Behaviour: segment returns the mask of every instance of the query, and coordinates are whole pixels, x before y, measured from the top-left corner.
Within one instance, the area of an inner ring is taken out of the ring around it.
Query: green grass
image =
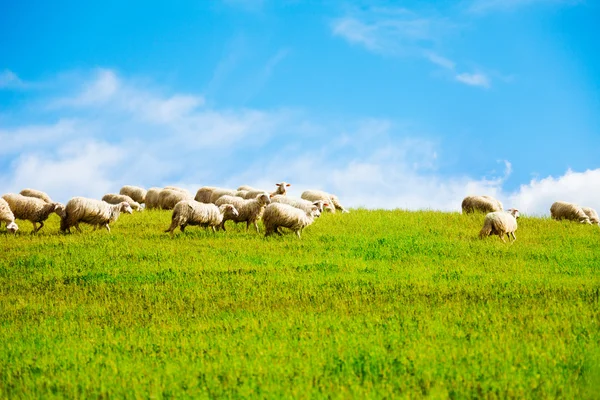
[[[349,214],[327,214],[305,230],[300,241],[292,234],[267,238],[237,226],[216,234],[193,226],[172,238],[162,231],[169,226],[171,212],[151,211],[121,216],[110,233],[83,226],[84,234],[58,235],[58,219],[54,214],[39,234],[30,236],[31,227],[24,221],[17,237],[0,232],[0,398],[106,397],[153,398],[185,397],[350,398],[418,397],[449,398],[597,398],[600,385],[600,228],[536,218],[520,218],[515,244],[504,244],[496,237],[477,239],[484,217],[456,213],[354,210]]]

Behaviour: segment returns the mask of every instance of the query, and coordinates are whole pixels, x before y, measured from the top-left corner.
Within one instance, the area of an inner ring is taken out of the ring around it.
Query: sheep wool
[[[299,209],[287,204],[277,203],[270,203],[265,209],[262,219],[265,226],[265,237],[275,233],[282,235],[278,228],[283,227],[293,230],[300,239],[303,229],[313,223],[314,219],[314,214],[317,210],[317,206],[313,206],[313,209],[307,213]]]
[[[511,236],[514,242],[516,239],[515,231],[517,230],[517,219],[519,215],[519,211],[515,209],[510,209],[505,211],[497,211],[489,213],[485,216],[484,224],[478,236],[482,238],[492,235],[498,235],[503,242],[505,241],[503,236],[506,234],[510,242]]]
[[[322,200],[318,200],[313,202],[300,198],[296,198],[288,196],[280,195],[271,195],[271,202],[278,203],[287,204],[299,209],[303,210],[305,212],[311,212],[313,206],[317,206],[317,212],[314,217],[319,217],[323,211],[325,206],[326,207],[330,205]]]
[[[102,200],[110,204],[118,204],[122,202],[127,202],[131,206],[133,210],[138,211],[142,210],[141,204],[136,201],[134,201],[131,197],[126,195],[110,193],[103,196]]]
[[[63,219],[65,211],[65,206],[60,203],[47,203],[43,200],[33,197],[24,196],[20,194],[9,193],[2,196],[2,197],[8,204],[13,213],[15,218],[25,220],[32,222],[34,228],[33,233],[38,232],[44,225],[44,221],[46,221],[51,213],[55,213]],[[39,228],[37,225],[39,223]]]
[[[251,199],[244,199],[239,197],[226,195],[219,198],[215,204],[218,206],[226,204],[232,204],[238,212],[238,215],[224,217],[220,227],[225,231],[225,223],[227,220],[231,220],[235,223],[246,222],[246,231],[252,223],[259,234],[258,222],[267,204],[272,203],[268,193],[264,192]]]
[[[301,198],[307,200],[312,201],[316,201],[321,200],[325,203],[327,203],[326,209],[331,212],[335,214],[336,209],[346,213],[350,212],[340,204],[338,197],[334,195],[320,190],[308,190],[301,193]]]
[[[237,216],[238,212],[233,205],[227,204],[219,206],[209,203],[201,203],[194,200],[185,200],[177,203],[173,210],[170,227],[164,231],[173,235],[173,231],[179,226],[182,233],[187,225],[208,227],[212,227],[213,232],[216,232],[216,227],[220,225],[225,217]]]
[[[136,186],[125,185],[120,189],[119,194],[128,196],[134,201],[140,204],[144,204],[146,200],[147,190],[140,187]]]
[[[18,230],[18,225],[16,224],[14,215],[10,208],[9,204],[4,199],[0,197],[0,226],[2,222],[5,223],[8,231],[14,233]]]
[[[47,203],[51,203],[53,202],[49,195],[44,192],[37,190],[28,188],[21,190],[20,194],[27,197],[32,197],[40,199],[46,202]]]
[[[550,210],[552,218],[556,220],[560,220],[564,219],[573,221],[577,221],[581,223],[591,224],[590,218],[586,214],[579,205],[572,203],[561,201],[557,201],[552,204]]]
[[[160,209],[165,210],[172,210],[178,202],[185,200],[191,200],[191,195],[183,191],[179,191],[170,189],[163,189],[159,194],[158,203]]]
[[[600,219],[595,209],[588,207],[582,207],[582,209],[589,219],[592,224],[596,224],[600,225]]]
[[[476,212],[483,212],[487,213],[499,211],[503,211],[503,206],[501,202],[490,196],[485,195],[481,196],[468,196],[463,199],[461,206],[463,214],[468,214]]]
[[[148,190],[145,197],[145,203],[146,209],[156,209],[160,208],[159,203],[159,198],[160,192],[164,189],[156,187],[153,187],[149,189]]]
[[[218,188],[211,186],[206,186],[199,188],[195,195],[194,200],[199,202],[206,203],[210,203],[210,199],[213,191],[214,190]]]
[[[237,190],[228,189],[220,188],[214,188],[212,192],[211,193],[209,201],[211,203],[216,204],[216,201],[221,197],[227,195],[232,196],[236,196],[237,192]]]
[[[94,226],[94,230],[103,225],[110,233],[109,224],[117,220],[121,212],[132,214],[133,210],[127,202],[122,202],[118,204],[112,205],[100,200],[81,197],[74,197],[67,202],[65,216],[61,221],[61,232],[70,232],[70,228],[74,226],[78,232],[81,232],[79,224],[83,222]]]
[[[275,184],[277,188],[275,191],[269,193],[263,190],[252,188],[253,187],[243,185],[238,188],[238,191],[245,191],[240,196],[246,199],[254,199],[258,195],[266,192],[271,195],[285,195],[287,192],[287,187],[291,186],[291,184],[285,182],[282,182]]]

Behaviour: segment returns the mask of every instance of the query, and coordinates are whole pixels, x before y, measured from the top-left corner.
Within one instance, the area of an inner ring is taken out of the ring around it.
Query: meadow
[[[173,238],[163,232],[170,223],[169,211],[148,211],[121,216],[110,233],[85,226],[83,234],[59,235],[59,218],[53,214],[39,234],[30,236],[31,224],[21,220],[17,237],[0,231],[0,398],[212,398],[216,397],[307,398],[599,398],[600,381],[600,227],[521,216],[515,244],[502,243],[497,237],[478,239],[483,217],[431,211],[414,212],[354,209],[348,214],[326,214],[305,230],[300,241],[294,234],[266,238],[239,225],[217,233],[190,226],[183,235],[177,230]]]

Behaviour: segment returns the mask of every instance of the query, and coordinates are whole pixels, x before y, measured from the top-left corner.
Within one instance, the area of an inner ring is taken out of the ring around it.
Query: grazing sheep
[[[303,210],[305,212],[310,212],[313,206],[317,206],[317,212],[314,217],[319,217],[324,210],[324,208],[330,205],[322,200],[318,200],[313,202],[304,199],[281,195],[271,195],[271,202],[278,203],[287,204],[299,209]]]
[[[221,197],[226,195],[231,196],[236,196],[237,192],[237,190],[228,189],[220,188],[214,188],[210,195],[209,202],[215,204],[217,200]]]
[[[259,232],[258,221],[262,214],[266,205],[271,203],[268,193],[264,192],[258,195],[257,195],[255,199],[243,199],[239,197],[226,195],[219,198],[215,203],[217,206],[225,204],[231,204],[238,210],[238,215],[229,217],[224,217],[220,226],[225,231],[225,223],[227,220],[231,220],[235,223],[246,222],[246,231],[252,223],[255,227],[258,234]]]
[[[44,192],[37,190],[28,188],[21,190],[20,194],[27,197],[31,197],[40,199],[47,203],[53,203],[52,199],[49,196],[49,195]]]
[[[60,203],[47,203],[43,200],[33,197],[29,197],[18,194],[9,193],[2,196],[2,197],[8,204],[16,219],[28,220],[32,223],[34,228],[33,233],[38,232],[44,225],[44,223],[52,212],[56,213],[59,217],[64,218],[65,206]],[[39,223],[39,228],[37,225]]]
[[[129,196],[131,199],[140,204],[144,204],[146,200],[147,190],[140,187],[135,186],[125,185],[120,190],[119,194]]]
[[[503,206],[501,202],[490,196],[484,195],[482,196],[468,196],[464,198],[461,205],[463,214],[467,214],[477,212],[483,212],[488,213],[503,210]]]
[[[146,209],[155,209],[160,208],[159,199],[160,192],[164,189],[161,188],[155,187],[153,187],[149,189],[148,190],[145,197],[145,203]]]
[[[178,191],[170,189],[163,189],[159,194],[158,204],[160,209],[165,210],[172,210],[179,201],[186,200],[191,200],[191,196],[187,193],[182,191]]]
[[[101,200],[111,204],[118,204],[122,202],[127,202],[131,206],[133,210],[138,211],[142,210],[141,204],[136,201],[134,201],[131,197],[126,195],[110,193],[103,196]]]
[[[252,199],[256,198],[256,196],[265,192],[264,190],[256,189],[249,186],[242,185],[238,189],[240,197],[247,199]],[[276,183],[277,189],[273,192],[267,193],[271,195],[285,195],[287,191],[286,190],[287,186],[288,187],[292,185],[286,182]]]
[[[346,213],[350,212],[340,204],[338,197],[334,195],[320,190],[308,190],[301,193],[301,198],[307,200],[312,201],[316,201],[321,200],[329,205],[325,208],[330,212],[335,213],[336,209]]]
[[[295,232],[299,239],[301,236],[301,231],[307,226],[313,223],[315,214],[317,211],[317,207],[313,206],[310,212],[304,212],[304,211],[287,204],[277,203],[272,203],[265,208],[262,219],[265,226],[265,236],[268,236],[273,233],[281,234],[278,227],[283,227],[288,228]]]
[[[560,220],[565,219],[573,221],[578,221],[581,223],[592,224],[589,218],[579,205],[562,201],[558,201],[553,203],[550,209],[551,217],[556,220]]]
[[[213,190],[217,189],[217,187],[209,186],[206,186],[199,188],[195,195],[194,200],[199,202],[206,203],[210,203],[210,200]]]
[[[13,213],[10,208],[9,204],[4,199],[0,197],[0,226],[3,221],[5,223],[8,231],[14,233],[18,230],[18,226],[15,221],[15,217]]]
[[[504,211],[497,211],[489,213],[485,216],[484,224],[479,234],[480,239],[492,235],[498,235],[500,239],[505,242],[503,235],[506,234],[510,242],[511,234],[514,242],[516,240],[516,236],[514,232],[517,230],[517,219],[519,216],[519,211],[516,209],[511,209]]]
[[[600,219],[595,209],[588,207],[583,207],[582,209],[589,219],[592,224],[596,224],[600,225]]]
[[[74,197],[67,202],[65,216],[62,218],[60,230],[63,232],[70,232],[70,228],[74,226],[81,233],[79,223],[83,222],[94,226],[94,230],[103,225],[110,233],[109,224],[117,220],[121,212],[132,214],[133,210],[127,202],[122,202],[118,204],[112,205],[100,200],[81,197]]]
[[[205,227],[211,226],[213,232],[217,232],[215,228],[221,224],[224,218],[236,217],[238,213],[234,206],[230,204],[226,204],[219,206],[213,204],[201,203],[194,200],[185,200],[177,203],[173,210],[171,226],[165,231],[172,235],[175,228],[179,226],[182,233],[187,225],[197,225]]]

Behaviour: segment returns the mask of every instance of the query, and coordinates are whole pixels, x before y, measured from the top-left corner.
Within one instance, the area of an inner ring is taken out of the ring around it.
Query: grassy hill
[[[402,397],[571,398],[594,398],[600,385],[600,228],[536,218],[520,218],[515,244],[504,244],[495,236],[482,241],[477,237],[484,216],[464,216],[457,213],[353,210],[350,214],[327,214],[305,230],[301,241],[293,235],[266,238],[242,229],[242,225],[216,234],[193,226],[172,238],[162,232],[170,223],[170,211],[151,211],[121,216],[109,233],[84,226],[84,234],[58,235],[58,218],[54,214],[38,235],[30,235],[31,225],[21,220],[17,237],[0,232],[0,398],[69,397],[245,397]]]

